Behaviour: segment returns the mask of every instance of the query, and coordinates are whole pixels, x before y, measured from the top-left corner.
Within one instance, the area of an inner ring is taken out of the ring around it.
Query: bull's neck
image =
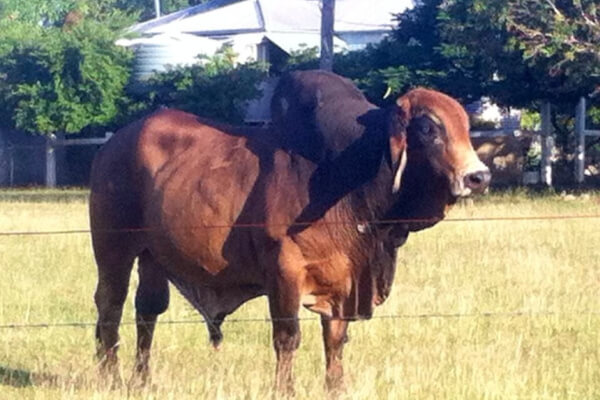
[[[420,230],[431,226],[445,217],[446,207],[455,201],[450,194],[448,179],[435,171],[423,154],[413,152],[412,156],[409,148],[409,161],[402,177],[402,185],[399,198],[388,215],[389,219],[411,220],[410,230]]]
[[[389,165],[385,158],[381,158],[379,164],[377,172],[372,179],[348,194],[347,201],[354,211],[354,215],[359,219],[366,222],[380,221],[386,218],[392,209],[398,197],[396,194],[392,193],[393,181],[393,174]]]
[[[341,204],[352,209],[352,213],[359,221],[370,221],[381,220],[389,213],[398,197],[392,193],[393,181],[393,172],[391,168],[389,157],[389,141],[386,130],[379,123],[367,129],[362,137],[356,141],[346,150],[351,160],[350,164],[342,163],[344,169],[339,169],[338,175],[348,183],[348,191]],[[358,151],[353,151],[354,147]]]
[[[389,154],[389,139],[386,128],[386,115],[384,110],[373,110],[368,113],[368,119],[362,120],[355,127],[353,134],[355,140],[341,150],[332,154],[332,157],[320,162],[310,178],[309,185],[309,196],[311,201],[303,210],[295,222],[303,222],[314,221],[326,215],[330,219],[345,219],[352,218],[358,221],[369,221],[382,219],[390,209],[397,196],[392,194],[393,176],[390,165]]]

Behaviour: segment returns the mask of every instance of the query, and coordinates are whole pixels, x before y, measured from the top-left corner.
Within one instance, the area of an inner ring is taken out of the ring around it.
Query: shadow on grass
[[[33,386],[32,374],[30,371],[8,368],[9,367],[0,366],[0,385],[4,385],[16,387],[22,387]]]
[[[12,368],[0,365],[0,385],[19,387],[27,387],[39,384],[47,384],[52,385],[57,383],[58,377],[47,374],[38,374],[25,370]]]

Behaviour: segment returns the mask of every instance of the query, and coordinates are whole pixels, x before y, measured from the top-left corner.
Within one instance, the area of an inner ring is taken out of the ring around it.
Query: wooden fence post
[[[320,70],[332,71],[333,65],[333,39],[335,15],[335,0],[322,0],[321,34]]]
[[[155,19],[157,19],[161,17],[161,9],[160,0],[154,0],[155,15]]]
[[[56,158],[55,149],[56,135],[50,134],[46,140],[46,172],[45,183],[46,187],[56,187]]]
[[[583,183],[584,179],[585,157],[585,133],[586,101],[584,97],[581,97],[576,108],[576,120],[575,125],[576,141],[576,145],[574,161],[575,167],[575,181],[578,183]]]
[[[552,187],[552,152],[554,144],[551,121],[551,104],[548,102],[543,102],[541,110],[541,152],[542,150],[540,168],[541,166],[540,174],[541,182],[546,185]]]
[[[10,187],[14,186],[14,179],[15,165],[14,161],[15,157],[15,147],[11,144],[8,145],[9,159],[9,185]]]

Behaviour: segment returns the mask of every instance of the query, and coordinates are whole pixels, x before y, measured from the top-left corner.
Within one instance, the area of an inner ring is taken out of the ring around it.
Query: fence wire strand
[[[367,221],[328,221],[306,222],[282,223],[243,223],[225,224],[203,225],[204,224],[184,226],[179,228],[194,230],[207,229],[240,229],[274,227],[280,226],[293,227],[302,227],[314,224],[323,225],[377,225],[438,223],[473,222],[503,222],[526,221],[545,221],[588,219],[600,219],[600,214],[585,214],[575,215],[516,216],[483,217],[463,218],[451,218],[441,219],[437,218],[429,219],[398,219]],[[0,236],[33,236],[56,235],[89,234],[92,230],[88,228],[80,228],[78,229],[57,230],[49,231],[0,231]],[[105,233],[138,233],[159,231],[164,228],[154,226],[148,227],[127,228],[119,229],[98,229],[94,232]]]
[[[585,317],[600,316],[600,312],[586,310],[581,312],[529,311],[496,312],[450,313],[434,313],[374,315],[369,318],[338,318],[353,321],[360,321],[372,319],[383,320],[387,319],[398,320],[486,318],[535,317],[572,316]],[[402,219],[367,221],[362,222],[354,221],[317,221],[318,225],[370,225],[424,223],[435,223],[444,222],[448,223],[459,222],[467,223],[478,222],[548,221],[590,219],[600,219],[600,214],[577,214],[573,215],[515,216],[486,217],[417,219]],[[231,318],[223,320],[193,319],[156,321],[156,325],[179,325],[225,323],[270,323],[283,320],[314,321],[320,321],[319,317],[274,318],[266,317],[255,317],[253,318]],[[74,328],[85,328],[97,326],[97,322],[83,321],[69,321],[65,322],[9,323],[0,324],[0,330],[17,329]],[[264,228],[268,226],[308,226],[316,223],[310,222],[283,223],[279,224],[267,223],[243,223],[208,225],[195,225],[185,226],[186,229],[203,229]],[[86,234],[91,233],[91,229],[87,228],[46,231],[0,231],[0,236],[36,236]],[[157,231],[161,227],[139,227],[137,228],[96,230],[105,233],[135,233]],[[139,324],[135,321],[123,321],[118,323],[109,323],[105,325],[120,325],[125,326]]]
[[[461,313],[436,313],[375,315],[369,318],[335,318],[338,320],[345,320],[357,322],[371,320],[392,320],[445,319],[486,318],[536,317],[571,316],[586,317],[584,316],[593,317],[600,316],[600,312],[586,311],[579,312],[531,311],[497,312]],[[253,318],[233,318],[222,320],[193,319],[185,320],[173,320],[155,321],[156,325],[203,325],[209,323],[270,323],[278,321],[288,321],[292,320],[303,321],[320,321],[319,317],[276,318],[264,317],[255,317]],[[79,322],[73,321],[70,322],[15,323],[0,324],[0,329],[31,329],[54,328],[85,328],[98,326],[97,322],[83,321]],[[124,321],[117,323],[105,323],[100,325],[107,326],[114,325],[129,326],[139,324],[135,321]],[[144,325],[149,324],[141,321],[139,325]]]

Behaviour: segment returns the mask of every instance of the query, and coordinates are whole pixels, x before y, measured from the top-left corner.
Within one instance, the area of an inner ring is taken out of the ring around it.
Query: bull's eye
[[[420,136],[427,141],[430,137],[435,135],[436,127],[435,123],[429,118],[425,116],[418,118],[415,122],[415,129],[419,136]]]
[[[443,128],[439,126],[439,124],[426,114],[415,118],[411,122],[408,128],[408,136],[409,146],[416,148],[424,146],[431,149],[443,146],[444,142],[440,136],[442,133]]]

